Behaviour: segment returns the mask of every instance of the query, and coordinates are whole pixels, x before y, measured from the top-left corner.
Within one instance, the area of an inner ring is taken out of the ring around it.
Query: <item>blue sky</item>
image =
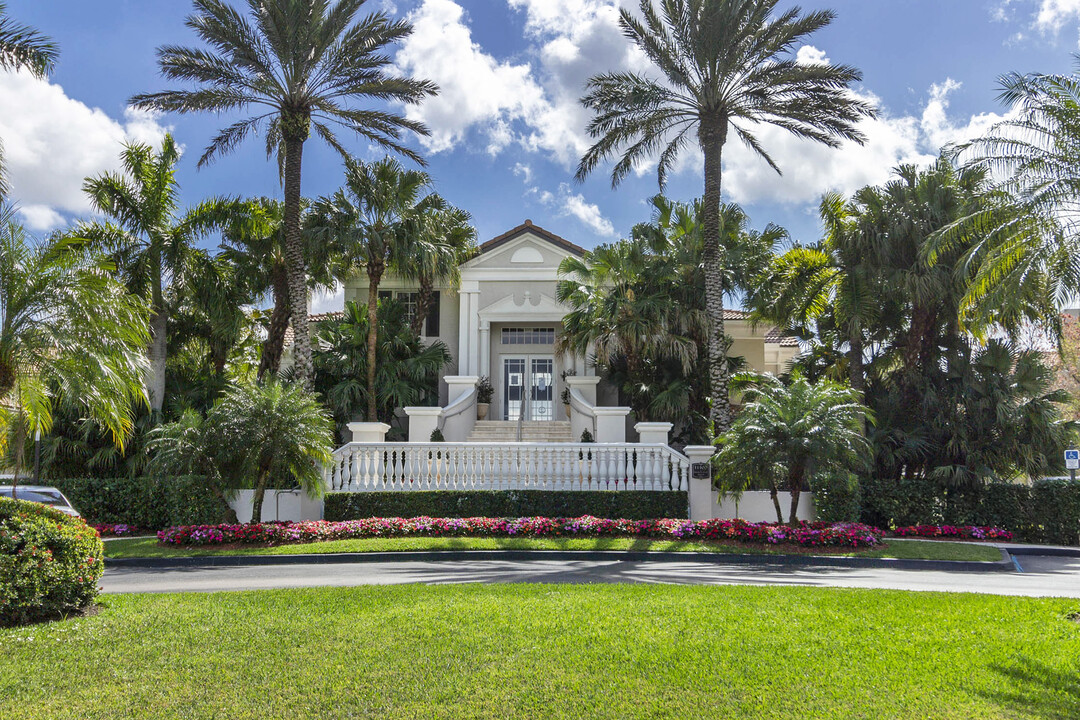
[[[572,180],[574,165],[589,141],[583,130],[588,115],[576,104],[584,80],[593,73],[622,68],[649,70],[615,27],[617,0],[369,0],[370,5],[412,18],[417,30],[395,56],[400,69],[436,80],[444,92],[412,113],[432,126],[432,138],[410,140],[427,158],[439,193],[471,212],[482,241],[529,219],[587,248],[616,238],[649,214],[643,201],[658,190],[654,173],[647,167],[613,191],[603,171],[580,185]],[[847,191],[884,180],[895,163],[929,161],[940,145],[979,133],[1008,110],[995,101],[997,76],[1010,71],[1069,71],[1078,47],[1080,0],[832,0],[803,2],[804,8],[832,7],[838,20],[799,51],[807,62],[823,56],[861,68],[865,78],[855,91],[874,99],[882,114],[865,126],[869,144],[834,151],[793,140],[781,131],[761,130],[761,137],[786,173],[780,177],[732,143],[725,157],[724,196],[743,203],[756,227],[772,221],[786,226],[797,240],[813,241],[818,233],[814,205],[822,191]],[[115,168],[117,154],[124,139],[153,140],[167,129],[187,148],[179,172],[186,203],[214,195],[281,195],[276,173],[257,140],[199,172],[194,162],[210,137],[229,118],[164,116],[149,117],[126,110],[131,94],[165,88],[155,65],[154,49],[164,43],[193,44],[195,35],[182,24],[191,4],[183,0],[8,0],[8,14],[53,36],[62,48],[59,68],[48,83],[9,74],[0,77],[0,127],[15,197],[29,226],[44,232],[86,215],[89,209],[79,189],[83,176]],[[313,140],[305,147],[304,195],[330,193],[341,184],[341,161],[323,145]],[[690,200],[701,192],[700,159],[691,153],[668,185],[669,196]],[[379,157],[361,141],[347,137],[349,149],[361,158]]]

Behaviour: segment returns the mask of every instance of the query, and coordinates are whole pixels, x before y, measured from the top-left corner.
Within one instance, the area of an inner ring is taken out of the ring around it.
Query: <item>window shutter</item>
[[[440,322],[440,295],[439,291],[433,291],[431,302],[426,319],[425,335],[429,337],[438,337],[440,332],[439,328]]]

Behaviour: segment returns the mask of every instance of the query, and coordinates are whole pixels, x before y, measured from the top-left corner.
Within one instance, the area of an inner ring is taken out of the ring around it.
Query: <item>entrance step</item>
[[[528,421],[521,424],[523,442],[566,443],[574,442],[569,421]],[[499,421],[486,420],[477,421],[472,432],[468,438],[467,442],[488,443],[517,442],[518,425],[517,421]]]

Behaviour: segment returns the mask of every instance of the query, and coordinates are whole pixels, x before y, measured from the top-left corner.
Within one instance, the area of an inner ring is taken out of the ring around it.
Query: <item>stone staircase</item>
[[[527,421],[522,424],[522,442],[543,443],[570,443],[575,441],[571,433],[571,425],[569,421]],[[473,443],[497,443],[516,442],[518,423],[514,421],[501,421],[486,420],[477,421],[466,442]]]

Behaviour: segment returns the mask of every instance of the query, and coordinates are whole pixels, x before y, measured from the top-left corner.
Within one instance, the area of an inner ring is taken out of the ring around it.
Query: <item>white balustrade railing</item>
[[[333,463],[323,469],[326,486],[332,491],[358,492],[375,491],[490,490],[530,489],[541,490],[644,490],[649,491],[688,490],[690,463],[687,457],[662,444],[593,443],[351,443],[335,450]]]

